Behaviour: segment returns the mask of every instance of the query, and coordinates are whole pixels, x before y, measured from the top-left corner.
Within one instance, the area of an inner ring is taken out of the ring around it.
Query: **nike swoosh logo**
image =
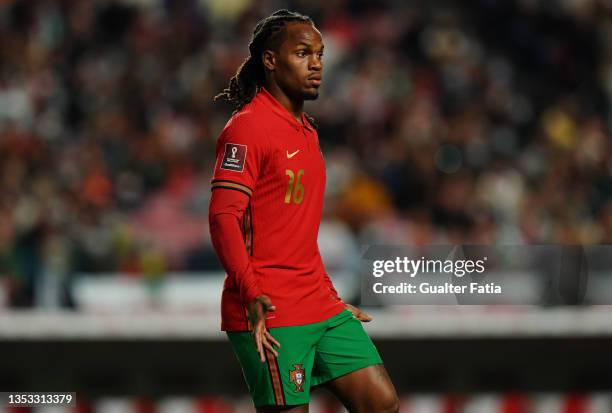
[[[290,159],[296,155],[300,150],[296,150],[296,151],[290,154],[288,151],[286,153],[287,159]]]

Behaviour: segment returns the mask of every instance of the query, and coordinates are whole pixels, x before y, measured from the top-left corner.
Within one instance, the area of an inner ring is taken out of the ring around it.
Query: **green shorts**
[[[236,355],[241,365],[244,376],[255,406],[278,405],[296,405],[309,403],[311,388],[343,375],[368,366],[383,363],[377,350],[358,320],[346,308],[337,315],[321,322],[305,325],[274,328],[269,329],[270,334],[281,344],[281,348],[277,348],[278,358],[266,356],[266,362],[262,363],[250,332],[231,332],[227,333]]]

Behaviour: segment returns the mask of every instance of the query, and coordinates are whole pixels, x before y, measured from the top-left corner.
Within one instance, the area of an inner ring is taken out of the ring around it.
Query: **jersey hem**
[[[313,318],[312,320],[308,320],[304,322],[292,323],[294,322],[286,321],[274,322],[275,320],[268,321],[266,324],[266,328],[288,327],[306,325],[318,323],[329,319],[339,314],[342,310],[346,308],[346,304],[339,300],[337,307],[338,308],[334,307],[331,311],[324,313],[321,318]],[[239,328],[238,323],[224,323],[222,322],[220,330],[226,332],[250,332],[250,330],[244,330],[244,322]]]

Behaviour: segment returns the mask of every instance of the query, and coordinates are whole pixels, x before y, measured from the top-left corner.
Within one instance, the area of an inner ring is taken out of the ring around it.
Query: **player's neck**
[[[297,101],[297,102],[288,97],[276,83],[270,82],[265,87],[268,92],[300,123],[302,123],[302,116],[304,103],[303,100]]]

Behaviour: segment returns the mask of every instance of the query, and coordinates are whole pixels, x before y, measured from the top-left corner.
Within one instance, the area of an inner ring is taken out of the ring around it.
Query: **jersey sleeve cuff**
[[[245,287],[241,293],[241,297],[243,302],[245,306],[249,306],[247,305],[254,300],[259,296],[263,294],[262,290],[259,287],[256,283],[253,283],[253,284]]]
[[[216,179],[211,182],[211,190],[222,188],[227,189],[235,190],[244,193],[250,197],[252,196],[253,190],[248,186],[235,181],[227,180]]]

